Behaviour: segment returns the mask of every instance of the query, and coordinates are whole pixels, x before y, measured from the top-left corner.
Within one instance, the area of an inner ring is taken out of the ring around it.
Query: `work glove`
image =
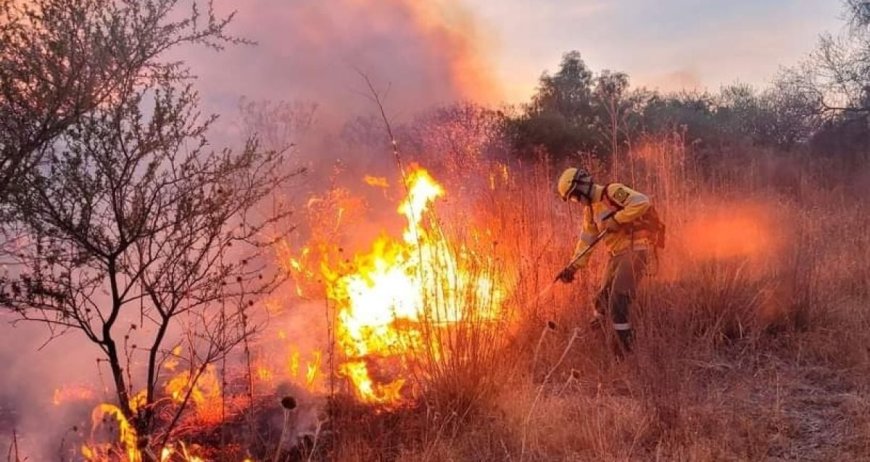
[[[556,280],[560,281],[564,283],[571,283],[574,279],[575,272],[576,270],[570,267],[566,267],[556,276]]]

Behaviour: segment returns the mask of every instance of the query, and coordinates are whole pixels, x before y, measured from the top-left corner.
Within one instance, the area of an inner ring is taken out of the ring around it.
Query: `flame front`
[[[490,318],[497,315],[497,308],[503,296],[489,277],[474,272],[469,265],[468,252],[449,245],[441,229],[434,220],[429,220],[431,203],[445,194],[443,187],[434,180],[425,169],[412,170],[406,179],[407,195],[397,210],[408,222],[400,240],[384,236],[378,239],[368,253],[355,256],[350,266],[333,268],[325,260],[321,266],[327,283],[327,296],[337,304],[336,339],[345,360],[339,367],[339,373],[350,381],[358,398],[366,402],[385,404],[394,403],[401,399],[407,363],[424,350],[430,358],[443,356],[444,352],[434,344],[433,330],[446,324],[462,322],[469,314],[470,306],[474,306],[476,316]]]

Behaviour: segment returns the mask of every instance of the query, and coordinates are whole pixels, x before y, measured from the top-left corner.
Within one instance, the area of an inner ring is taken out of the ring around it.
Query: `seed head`
[[[291,396],[286,396],[281,399],[281,403],[282,407],[288,410],[292,410],[296,408],[297,404],[295,399]]]

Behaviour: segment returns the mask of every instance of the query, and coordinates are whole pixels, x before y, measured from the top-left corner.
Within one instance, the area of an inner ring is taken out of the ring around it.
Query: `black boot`
[[[631,352],[632,348],[633,338],[633,334],[631,329],[627,329],[625,330],[618,330],[616,331],[620,346],[622,350],[627,353]]]

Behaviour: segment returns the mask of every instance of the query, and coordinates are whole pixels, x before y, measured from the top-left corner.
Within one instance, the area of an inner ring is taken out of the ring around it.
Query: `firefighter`
[[[588,261],[590,252],[585,252],[599,234],[607,230],[602,239],[610,255],[606,268],[601,288],[595,299],[593,325],[601,325],[602,318],[609,312],[618,342],[618,354],[630,351],[632,344],[632,329],[629,318],[630,308],[640,281],[656,246],[663,246],[664,227],[659,220],[647,196],[620,183],[601,185],[594,183],[590,174],[582,168],[568,168],[561,175],[557,184],[558,195],[565,201],[575,201],[583,205],[583,225],[572,263],[559,273],[557,279],[564,283],[572,283],[576,271],[584,267]]]

